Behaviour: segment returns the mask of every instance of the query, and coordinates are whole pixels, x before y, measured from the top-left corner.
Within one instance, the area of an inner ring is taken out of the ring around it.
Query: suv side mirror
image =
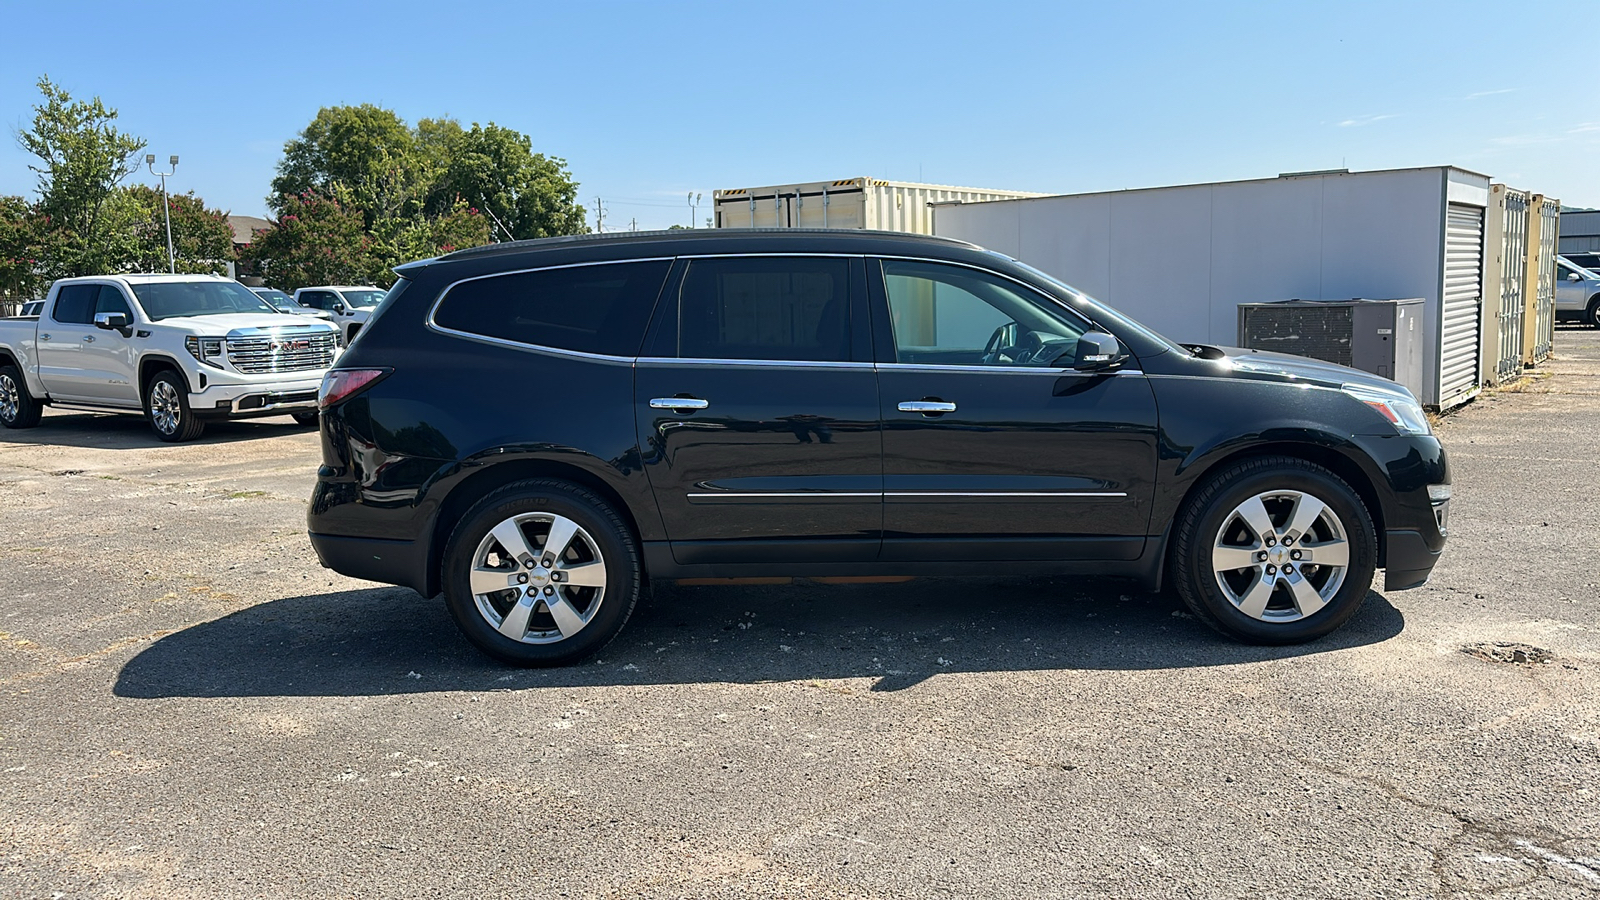
[[[116,312],[108,312],[104,313],[95,313],[94,318],[94,325],[98,328],[105,330],[117,330],[126,329],[129,325],[129,318],[126,313]]]
[[[1101,332],[1090,331],[1082,335],[1077,343],[1071,368],[1080,371],[1103,371],[1112,369],[1126,362],[1129,357],[1114,336]]]

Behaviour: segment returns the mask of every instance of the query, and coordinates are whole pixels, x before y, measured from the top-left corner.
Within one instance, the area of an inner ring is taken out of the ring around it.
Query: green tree
[[[45,76],[36,83],[44,99],[35,107],[31,127],[17,135],[19,146],[39,160],[29,168],[38,175],[39,210],[66,238],[51,247],[53,257],[42,261],[46,273],[55,276],[89,274],[112,270],[124,248],[119,228],[125,226],[130,204],[117,200],[116,187],[135,170],[146,142],[116,129],[117,110],[105,106],[98,96],[89,101],[77,101]]]
[[[409,220],[391,219],[381,221],[371,243],[371,268],[365,281],[385,286],[391,285],[396,278],[391,269],[407,262],[439,256],[464,248],[491,243],[490,222],[481,212],[459,199],[450,210],[442,215],[430,217],[419,216]]]
[[[45,258],[60,253],[52,244],[60,240],[60,230],[51,227],[50,219],[40,212],[22,196],[0,196],[0,299],[25,300],[42,296],[50,283],[43,270]]]
[[[440,215],[460,199],[489,210],[510,232],[510,239],[528,239],[588,232],[585,209],[576,203],[578,185],[573,181],[564,160],[533,153],[528,135],[490,123],[484,127],[474,122],[470,129],[435,127],[430,143],[443,149],[443,159],[436,166],[441,172],[428,191],[427,212]]]
[[[184,273],[226,274],[228,262],[234,260],[233,232],[226,212],[206,207],[202,199],[190,193],[169,195],[173,245],[177,271]],[[136,203],[149,213],[134,226],[135,246],[129,266],[136,272],[168,272],[167,234],[160,191],[144,185],[135,185],[126,189]]]
[[[364,225],[370,229],[378,219],[417,214],[426,188],[423,156],[418,151],[416,134],[391,110],[368,104],[357,106],[324,107],[299,135],[286,143],[267,204],[281,216],[287,198],[298,197],[309,191],[331,198],[342,188],[351,205],[363,213]]]
[[[261,234],[244,249],[243,256],[257,266],[268,285],[290,291],[304,286],[363,282],[373,271],[371,239],[365,232],[361,212],[344,202],[308,191],[280,199],[278,216],[271,229]]]

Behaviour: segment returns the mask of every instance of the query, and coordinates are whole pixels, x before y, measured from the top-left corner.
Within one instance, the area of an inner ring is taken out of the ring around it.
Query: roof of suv
[[[881,252],[896,247],[904,248],[933,245],[944,248],[982,249],[973,244],[953,238],[902,232],[848,229],[794,228],[708,228],[642,232],[622,232],[565,236],[497,243],[460,250],[437,258],[419,261],[398,267],[396,272],[437,263],[512,257],[552,250],[606,247],[643,249],[648,247],[678,245],[671,252],[714,252],[708,247],[702,249],[683,246],[701,244],[727,244],[745,249],[777,243],[807,245],[808,249],[851,252],[873,252],[873,245]]]

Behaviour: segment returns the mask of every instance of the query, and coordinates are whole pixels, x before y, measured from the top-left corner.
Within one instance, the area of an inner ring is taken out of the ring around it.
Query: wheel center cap
[[[1291,560],[1289,551],[1280,544],[1267,550],[1268,557],[1267,561],[1272,564],[1280,567]]]
[[[536,571],[530,573],[528,582],[531,587],[543,587],[550,581],[548,572]]]

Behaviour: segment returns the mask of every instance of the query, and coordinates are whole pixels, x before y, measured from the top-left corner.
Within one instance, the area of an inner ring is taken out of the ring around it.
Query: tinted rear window
[[[665,260],[587,265],[494,276],[463,282],[449,289],[434,314],[434,322],[444,328],[526,344],[589,353],[628,357],[637,355],[648,320],[671,263]]]
[[[679,355],[684,358],[816,361],[845,361],[850,360],[849,261],[835,258],[777,257],[694,260],[683,283],[680,306]]]
[[[62,286],[59,290],[51,315],[56,322],[67,324],[91,324],[93,311],[100,285],[92,284],[72,284]]]

